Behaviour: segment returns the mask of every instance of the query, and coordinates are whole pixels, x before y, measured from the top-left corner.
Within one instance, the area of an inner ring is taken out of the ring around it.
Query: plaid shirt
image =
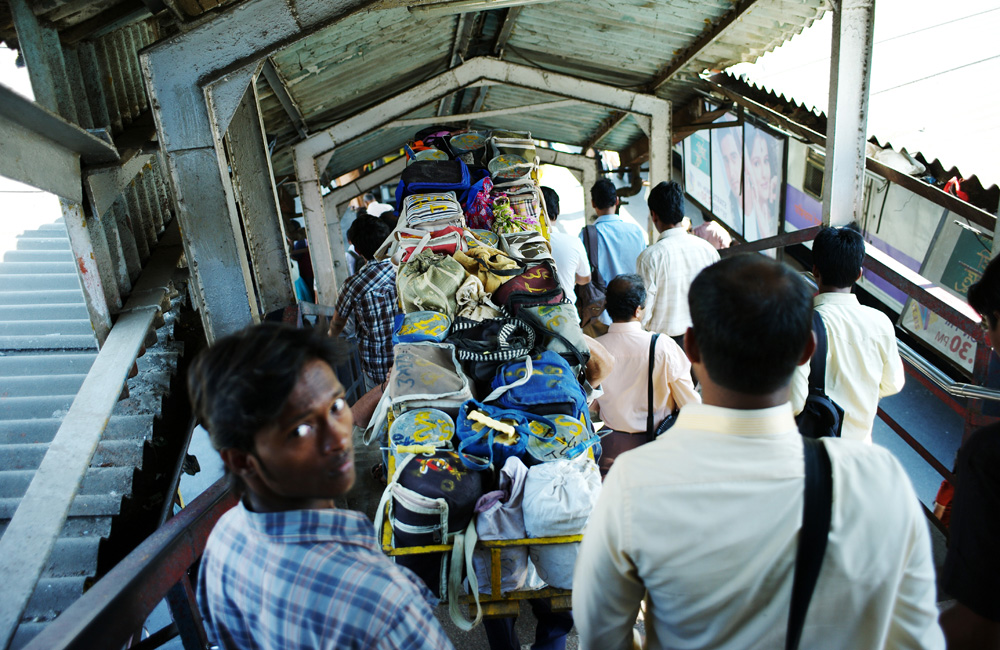
[[[251,513],[241,502],[219,520],[208,539],[199,574],[197,599],[209,638],[227,650],[288,650],[453,649],[430,606],[433,597],[411,572],[392,563],[378,548],[370,521],[361,513],[345,510],[298,510],[270,513]]]
[[[353,315],[356,323],[362,369],[375,383],[382,383],[387,377],[393,361],[393,350],[392,337],[394,316],[401,312],[397,295],[395,271],[389,260],[378,261],[370,260],[345,281],[336,309],[339,315],[346,319]]]

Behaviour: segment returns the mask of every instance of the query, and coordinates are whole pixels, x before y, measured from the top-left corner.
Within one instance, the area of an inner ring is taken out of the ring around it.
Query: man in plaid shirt
[[[209,638],[226,650],[454,650],[433,613],[433,597],[413,573],[395,564],[381,552],[370,521],[363,513],[335,508],[333,500],[350,490],[355,480],[351,411],[332,368],[344,360],[340,342],[306,329],[295,329],[283,324],[265,323],[222,339],[198,358],[188,373],[191,402],[243,499],[219,519],[208,540],[200,567],[197,592],[199,606]]]
[[[395,314],[401,312],[397,295],[395,270],[389,260],[375,261],[374,254],[391,232],[388,225],[379,218],[364,214],[354,221],[349,232],[349,237],[356,251],[366,262],[344,283],[329,331],[330,336],[339,336],[350,318],[354,317],[359,344],[361,364],[366,383],[366,390],[370,390],[386,380],[393,361],[392,333]]]

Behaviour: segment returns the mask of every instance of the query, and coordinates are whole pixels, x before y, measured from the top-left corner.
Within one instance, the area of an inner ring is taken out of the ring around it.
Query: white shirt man
[[[684,406],[674,427],[654,442],[619,456],[604,483],[599,502],[584,532],[574,578],[573,609],[582,650],[616,650],[633,648],[633,624],[644,596],[647,648],[771,649],[784,647],[803,506],[804,484],[803,444],[787,399],[793,367],[807,362],[813,351],[809,287],[791,269],[761,256],[734,256],[702,271],[690,290],[693,325],[685,335],[685,350],[701,383],[703,403]],[[889,451],[843,440],[824,439],[832,468],[832,513],[827,546],[803,626],[800,647],[845,650],[885,648],[944,649],[944,638],[937,622],[936,589],[927,524],[906,473]]]
[[[865,244],[861,234],[849,228],[825,228],[813,240],[813,270],[819,289],[814,301],[815,308],[822,318],[827,335],[825,389],[828,396],[845,411],[841,437],[871,444],[873,423],[876,416],[879,399],[899,392],[904,385],[905,377],[892,323],[882,312],[861,305],[850,289],[861,275]],[[808,390],[809,365],[797,368],[792,384],[792,404],[796,414],[802,410]]]
[[[560,285],[566,297],[574,304],[576,303],[575,285],[590,283],[590,268],[583,245],[580,239],[559,230],[558,226],[549,230],[551,248]]]
[[[679,341],[691,323],[687,300],[690,284],[700,271],[720,259],[718,251],[708,242],[687,232],[684,220],[682,190],[676,182],[661,183],[651,190],[648,200],[650,215],[654,225],[660,233],[658,239],[639,255],[635,268],[646,285],[648,307],[642,322],[646,330],[667,334]]]

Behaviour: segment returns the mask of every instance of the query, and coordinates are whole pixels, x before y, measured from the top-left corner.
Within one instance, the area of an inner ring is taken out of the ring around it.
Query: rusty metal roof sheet
[[[633,90],[646,90],[673,61],[737,6],[730,0],[564,0],[470,14],[467,20],[475,21],[466,55],[498,54],[505,60]],[[313,133],[448,69],[461,25],[459,14],[426,16],[400,8],[377,11],[362,11],[273,55],[272,60]],[[721,69],[737,61],[751,61],[802,30],[825,12],[825,0],[760,0],[655,91],[678,107],[693,99],[700,72]],[[579,103],[573,106],[473,120],[472,127],[528,130],[539,139],[579,145],[587,142],[613,114],[609,109]],[[293,173],[288,149],[299,137],[270,88],[262,79],[258,82],[266,131],[276,142],[274,169],[278,177]],[[346,146],[332,160],[328,171],[332,177],[356,168],[359,157],[369,156],[365,163],[387,151],[398,149],[420,126],[379,130],[379,137],[392,141],[376,142],[373,134]],[[489,86],[480,110],[495,110],[557,99],[544,93],[506,86]],[[600,147],[621,151],[643,136],[636,122],[627,117],[600,141]],[[445,113],[469,111],[471,93],[458,93],[443,104]],[[507,11],[515,10],[513,24],[505,38],[500,32]],[[436,102],[413,114],[434,115],[439,108]]]

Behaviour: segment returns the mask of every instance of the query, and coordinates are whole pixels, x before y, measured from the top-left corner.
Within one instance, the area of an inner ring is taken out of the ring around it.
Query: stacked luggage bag
[[[584,368],[590,356],[575,307],[562,295],[550,249],[533,142],[527,132],[457,133],[439,126],[423,133],[406,149],[410,160],[397,189],[398,225],[375,256],[394,261],[402,312],[395,322],[393,367],[383,396],[366,432],[366,443],[383,445],[389,481],[378,510],[376,529],[385,550],[395,561],[414,570],[440,598],[448,600],[455,623],[469,630],[483,615],[510,613],[520,597],[553,597],[555,606],[567,606],[578,542],[601,487],[594,456],[598,442],[588,415]],[[474,620],[466,619],[466,602],[474,607]]]

